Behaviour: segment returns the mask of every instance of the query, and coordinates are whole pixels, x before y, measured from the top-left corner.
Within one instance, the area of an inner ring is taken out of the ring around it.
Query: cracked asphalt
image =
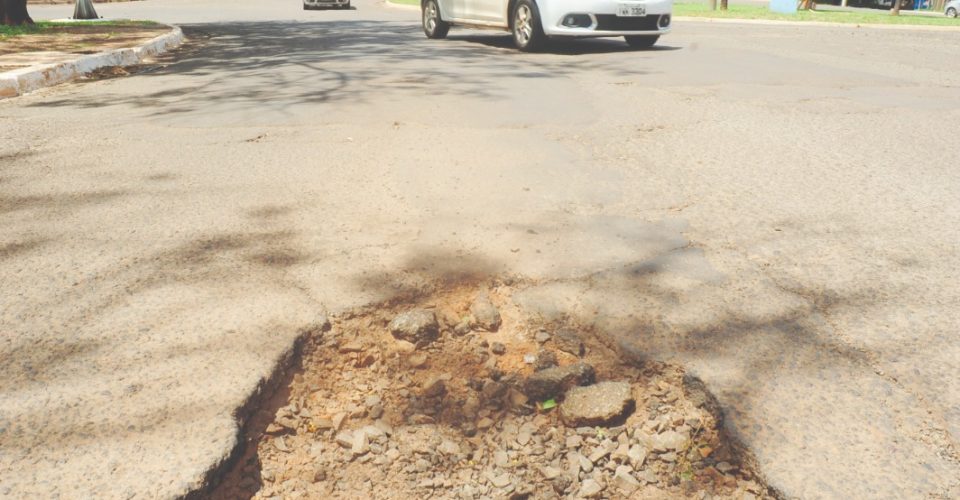
[[[754,456],[768,483],[790,498],[960,498],[960,274],[960,152],[955,139],[960,123],[958,37],[951,32],[680,23],[655,51],[633,51],[614,39],[561,44],[544,54],[517,54],[501,33],[454,31],[447,41],[426,41],[414,13],[363,0],[351,12],[301,11],[298,2],[148,0],[97,6],[105,17],[147,18],[182,24],[190,43],[134,76],[64,85],[0,103],[0,307],[0,496],[11,498],[168,498],[196,491],[237,444],[236,412],[289,352],[298,333],[316,318],[442,283],[516,274],[537,283],[516,296],[527,310],[592,326],[632,357],[680,361],[707,383],[727,413],[725,425]],[[71,6],[36,6],[34,18],[66,17]]]

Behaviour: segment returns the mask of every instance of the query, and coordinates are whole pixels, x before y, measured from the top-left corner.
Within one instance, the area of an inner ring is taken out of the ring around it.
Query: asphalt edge
[[[161,54],[182,44],[184,38],[182,30],[179,26],[171,26],[171,32],[156,37],[137,47],[117,49],[83,56],[71,61],[31,66],[6,72],[0,74],[0,99],[19,96],[42,88],[61,84],[103,67],[118,66],[128,66],[141,63],[147,58]]]

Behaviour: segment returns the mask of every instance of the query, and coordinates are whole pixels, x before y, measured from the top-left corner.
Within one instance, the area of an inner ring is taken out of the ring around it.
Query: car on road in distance
[[[351,0],[303,0],[303,10],[315,10],[332,8],[349,9],[351,6]]]
[[[631,47],[653,47],[661,35],[670,32],[673,0],[421,0],[423,30],[428,38],[435,39],[445,38],[451,26],[503,29],[512,33],[515,45],[522,51],[533,51],[543,47],[549,38],[623,37]]]
[[[960,0],[952,0],[946,4],[944,14],[949,17],[957,18],[960,13]]]

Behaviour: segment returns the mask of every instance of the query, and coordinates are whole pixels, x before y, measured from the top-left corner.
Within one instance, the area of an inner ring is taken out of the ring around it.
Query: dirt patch
[[[769,498],[771,493],[723,434],[714,402],[697,381],[685,376],[681,366],[650,362],[640,366],[627,364],[590,334],[572,324],[544,324],[524,314],[511,300],[513,287],[500,285],[481,292],[476,287],[451,289],[411,303],[374,307],[333,318],[330,328],[315,328],[306,342],[298,370],[246,425],[243,453],[210,496],[214,498],[575,498]],[[573,427],[578,408],[563,398],[567,391],[577,391],[581,402],[610,396],[621,400],[588,408],[610,407],[610,414],[591,414],[595,425]],[[486,296],[502,319],[496,331],[485,331],[470,311],[477,296]],[[423,332],[416,343],[399,340]],[[400,315],[412,311],[409,321],[393,321]],[[597,394],[582,395],[596,387]]]
[[[0,37],[0,56],[16,55],[29,57],[29,53],[49,53],[54,52],[72,54],[90,54],[115,49],[135,47],[151,39],[169,32],[170,27],[156,23],[131,21],[106,24],[98,24],[40,25],[37,31],[8,37]],[[0,60],[0,65],[11,66],[10,64]],[[27,65],[18,63],[13,65]]]

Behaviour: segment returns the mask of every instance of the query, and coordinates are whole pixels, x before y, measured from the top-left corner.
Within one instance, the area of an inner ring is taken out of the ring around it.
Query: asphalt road
[[[960,251],[960,147],[960,62],[956,32],[680,23],[655,51],[632,51],[615,39],[563,44],[544,54],[517,54],[498,33],[457,31],[446,41],[427,41],[413,13],[361,0],[351,12],[302,11],[297,2],[151,0],[96,6],[107,17],[149,18],[183,24],[191,43],[173,57],[132,77],[66,85],[0,103],[0,491],[7,498],[171,497],[200,487],[205,473],[230,453],[238,434],[232,415],[289,349],[299,330],[322,314],[370,303],[430,282],[516,273],[537,283],[518,298],[532,311],[577,317],[638,355],[682,362],[706,382],[726,409],[728,428],[752,451],[770,484],[792,498],[960,498]],[[65,17],[70,6],[32,7],[35,18]]]

